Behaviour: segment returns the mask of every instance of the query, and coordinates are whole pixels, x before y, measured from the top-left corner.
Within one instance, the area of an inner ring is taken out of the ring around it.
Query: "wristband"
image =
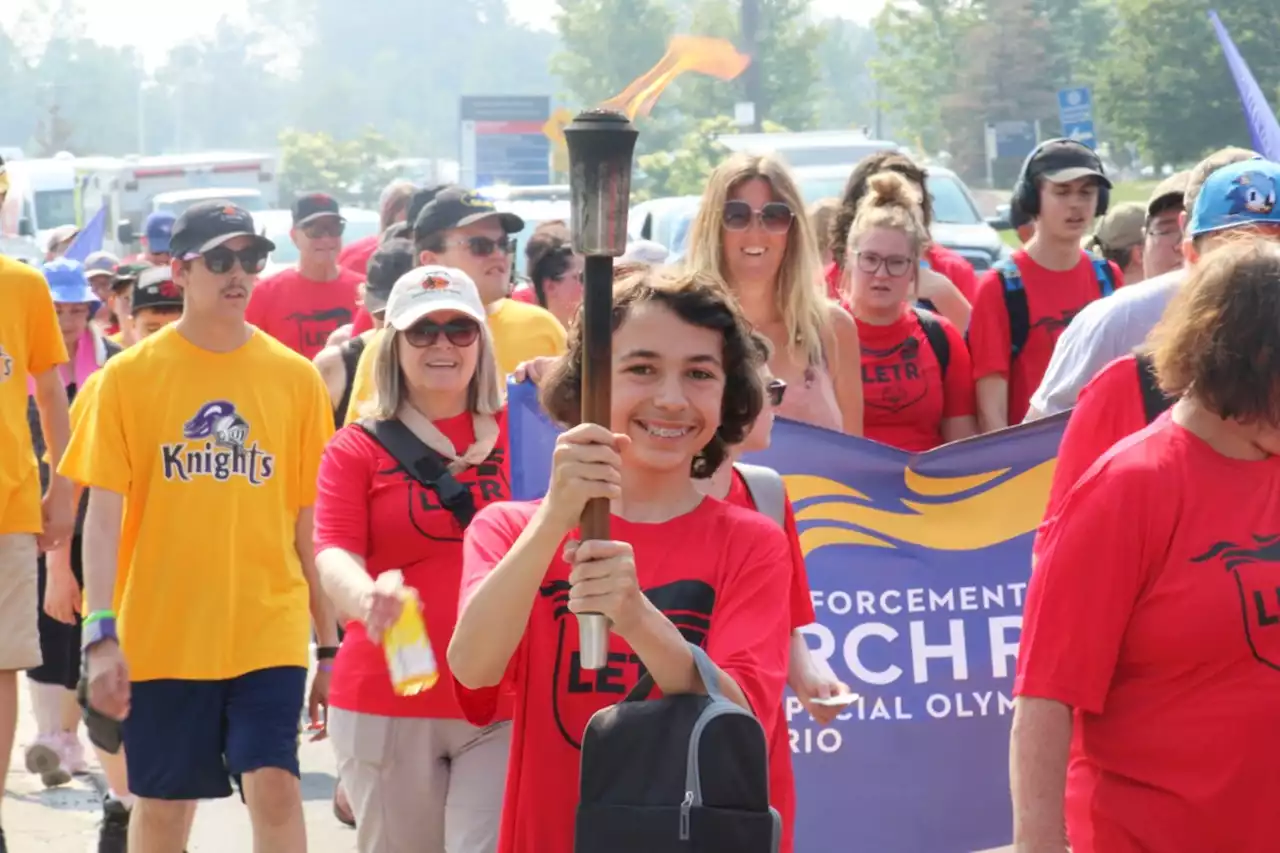
[[[82,623],[82,627],[86,627],[104,619],[115,619],[116,615],[113,610],[98,610],[92,612],[85,616]]]
[[[322,661],[317,664],[317,671],[324,672],[333,672],[333,665],[332,661],[326,661]]]
[[[317,661],[332,660],[338,655],[338,647],[317,647],[316,652],[316,657]]]

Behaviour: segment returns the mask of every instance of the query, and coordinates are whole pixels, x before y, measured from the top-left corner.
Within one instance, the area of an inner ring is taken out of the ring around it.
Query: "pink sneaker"
[[[82,744],[75,732],[62,732],[61,737],[61,744],[60,755],[62,766],[73,775],[88,775],[90,770]]]
[[[53,787],[69,783],[72,777],[63,765],[61,756],[62,740],[59,735],[41,735],[25,749],[25,765],[28,771],[40,775],[43,783],[47,787]]]

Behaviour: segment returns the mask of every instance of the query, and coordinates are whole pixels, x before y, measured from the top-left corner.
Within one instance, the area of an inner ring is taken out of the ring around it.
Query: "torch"
[[[583,356],[581,396],[583,421],[610,427],[613,259],[624,254],[626,248],[632,157],[638,131],[622,113],[597,108],[580,113],[564,130],[570,169],[571,223],[574,248],[585,256],[582,312]],[[594,671],[606,666],[610,631],[607,617],[598,613],[578,613],[581,667]],[[587,503],[580,522],[581,540],[608,540],[610,528],[610,501],[596,498]]]

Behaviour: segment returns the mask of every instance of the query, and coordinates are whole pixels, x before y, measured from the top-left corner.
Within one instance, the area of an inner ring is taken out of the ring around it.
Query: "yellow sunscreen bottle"
[[[401,696],[415,695],[433,687],[438,679],[437,662],[433,652],[415,593],[404,586],[402,573],[397,569],[380,574],[375,584],[385,591],[397,591],[406,602],[401,614],[382,639],[394,692]]]

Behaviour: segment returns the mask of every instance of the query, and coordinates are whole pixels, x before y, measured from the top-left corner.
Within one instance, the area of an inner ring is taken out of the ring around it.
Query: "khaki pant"
[[[26,670],[40,666],[42,660],[38,628],[38,618],[40,603],[38,599],[37,562],[38,552],[35,534],[19,533],[15,534],[0,534],[0,671]]]
[[[357,824],[358,853],[495,853],[512,731],[509,721],[479,729],[462,720],[387,717],[329,709],[328,729],[338,757],[339,778],[346,789]]]

